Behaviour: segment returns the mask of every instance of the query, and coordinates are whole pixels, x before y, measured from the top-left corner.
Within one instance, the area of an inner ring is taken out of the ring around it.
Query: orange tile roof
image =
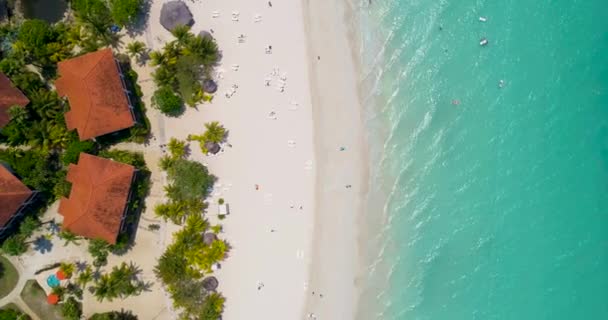
[[[18,210],[25,201],[29,198],[32,193],[32,191],[27,187],[16,177],[8,170],[4,166],[0,164],[0,227],[5,226],[11,218]]]
[[[65,113],[65,118],[68,129],[76,129],[81,140],[86,140],[131,127],[135,123],[130,109],[127,97],[123,89],[118,67],[114,59],[111,49],[104,49],[67,60],[58,63],[58,73],[61,77],[54,83],[60,96],[67,96],[71,110]]]
[[[90,239],[101,238],[112,244],[116,243],[132,181],[136,169],[132,166],[81,152],[78,164],[69,166],[66,180],[72,183],[72,187],[69,198],[61,198],[58,212],[64,217],[63,228],[73,233]]]
[[[8,109],[12,106],[16,105],[24,107],[29,103],[29,99],[18,89],[15,87],[7,76],[0,72],[0,128],[4,126],[9,122],[10,118],[9,119]]]

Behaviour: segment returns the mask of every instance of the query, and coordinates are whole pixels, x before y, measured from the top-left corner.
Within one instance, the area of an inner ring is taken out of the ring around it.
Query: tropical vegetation
[[[136,277],[141,272],[135,264],[123,262],[121,265],[113,267],[111,273],[102,274],[96,282],[93,287],[94,296],[100,301],[107,300],[111,301],[117,298],[123,299],[129,296],[137,295],[146,288],[146,283]]]
[[[206,273],[210,273],[213,264],[224,259],[228,249],[228,244],[223,240],[218,239],[209,245],[205,244],[201,235],[209,229],[209,223],[199,215],[191,215],[187,219],[183,229],[174,234],[174,241],[161,256],[155,269],[155,274],[165,285],[172,298],[175,307],[182,310],[182,318],[187,319],[218,319],[217,314],[221,314],[223,308],[224,298],[219,294],[207,291],[203,285],[202,278]],[[214,310],[220,313],[213,313]]]
[[[120,310],[122,311],[114,311],[103,313],[97,313],[91,316],[88,320],[138,320],[137,316],[133,315],[130,311]]]
[[[0,320],[27,320],[31,319],[28,315],[14,309],[8,308],[4,309],[0,309]]]
[[[184,103],[181,97],[175,93],[169,86],[163,86],[155,91],[152,97],[152,105],[163,113],[169,116],[176,116],[180,115],[183,111],[183,105]]]
[[[202,152],[206,154],[210,151],[207,148],[207,142],[218,144],[224,142],[226,138],[227,134],[227,130],[217,121],[213,121],[205,124],[206,131],[201,135],[189,135],[188,138],[189,141],[198,141]]]
[[[81,318],[82,312],[82,308],[81,303],[80,303],[73,297],[68,297],[61,305],[61,313],[65,320],[78,320]]]
[[[213,66],[219,58],[217,45],[214,40],[208,37],[202,37],[192,34],[188,26],[178,26],[171,32],[176,39],[166,44],[161,51],[152,51],[150,54],[150,64],[157,67],[153,75],[154,80],[159,89],[164,91],[171,90],[183,100],[188,106],[194,106],[203,99],[204,96],[200,81],[204,78],[208,78]]]

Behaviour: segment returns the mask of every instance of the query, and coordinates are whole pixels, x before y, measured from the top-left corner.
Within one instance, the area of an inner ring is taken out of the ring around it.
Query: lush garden
[[[28,315],[24,313],[14,304],[10,303],[0,308],[0,320],[29,320],[31,319]]]
[[[218,59],[218,49],[214,40],[210,38],[192,34],[188,26],[178,26],[172,32],[176,39],[165,44],[161,51],[154,51],[150,53],[150,64],[157,67],[152,76],[158,88],[152,98],[153,106],[168,116],[179,116],[183,111],[184,104],[193,107],[201,101],[210,100],[211,96],[204,93],[201,83],[205,78],[209,78],[212,68]]]
[[[219,318],[223,310],[224,298],[219,294],[205,287],[203,277],[211,272],[214,264],[223,260],[226,256],[229,246],[225,241],[215,237],[211,243],[205,243],[203,235],[207,232],[219,233],[221,226],[211,226],[202,216],[205,205],[204,200],[213,186],[215,178],[209,174],[206,167],[197,162],[186,159],[186,142],[171,138],[169,145],[170,155],[164,157],[161,162],[162,169],[167,171],[169,183],[164,189],[169,202],[156,206],[155,211],[158,216],[162,218],[184,226],[181,230],[174,234],[172,243],[159,259],[155,271],[157,278],[163,282],[171,296],[175,307],[181,310],[183,319],[195,319],[214,320]]]
[[[11,236],[2,243],[2,252],[11,255],[21,255],[33,244],[28,238],[45,223],[37,218],[51,202],[69,194],[71,186],[65,179],[68,165],[77,162],[80,153],[84,152],[133,165],[139,169],[133,187],[133,198],[129,203],[127,219],[130,228],[136,227],[149,187],[150,174],[141,154],[115,150],[110,146],[125,141],[144,143],[149,133],[150,127],[141,98],[142,92],[137,83],[137,75],[130,67],[129,59],[125,54],[117,56],[126,77],[138,124],[119,133],[100,137],[94,141],[80,141],[76,133],[67,129],[63,114],[70,109],[67,101],[59,97],[51,85],[57,76],[57,63],[64,60],[109,46],[114,47],[120,44],[120,35],[112,31],[114,25],[129,28],[135,24],[144,0],[70,0],[74,20],[50,25],[42,20],[13,21],[0,26],[0,69],[32,101],[24,108],[14,107],[9,110],[10,121],[0,132],[0,143],[10,147],[0,149],[0,161],[9,165],[28,187],[39,192],[39,201]],[[187,142],[171,139],[169,145],[170,155],[161,159],[161,168],[167,172],[168,185],[164,188],[168,201],[153,208],[157,216],[184,227],[174,235],[173,241],[159,259],[155,271],[156,277],[164,283],[182,319],[216,320],[221,317],[225,300],[223,296],[205,284],[205,276],[210,274],[216,264],[225,258],[229,249],[227,242],[215,236],[212,242],[205,241],[203,234],[219,234],[221,226],[211,226],[203,216],[206,205],[204,201],[212,189],[215,179],[201,163],[187,159]],[[193,107],[198,103],[211,100],[212,96],[203,91],[202,81],[209,79],[213,67],[220,57],[214,39],[192,34],[187,26],[172,30],[175,40],[168,43],[159,51],[147,52],[144,44],[136,41],[125,46],[128,56],[140,64],[148,60],[156,68],[152,76],[157,88],[152,97],[152,105],[166,115],[177,116],[183,112],[185,105]],[[139,294],[150,285],[138,279],[140,271],[134,264],[122,263],[105,273],[100,269],[106,265],[109,253],[123,253],[132,241],[128,232],[119,236],[116,245],[97,239],[88,240],[88,250],[94,260],[91,266],[76,269],[71,264],[61,264],[60,269],[74,278],[70,285],[53,289],[62,299],[58,306],[47,305],[42,289],[33,280],[27,283],[22,293],[23,300],[39,315],[45,315],[45,319],[81,319],[83,290],[88,290],[100,301],[120,299]],[[210,143],[219,144],[226,140],[227,130],[216,122],[205,124],[205,134],[188,136],[188,141],[197,141],[205,154]],[[93,320],[138,319],[128,312],[117,311],[91,316]],[[67,231],[58,233],[65,245],[83,243],[83,239]]]
[[[28,227],[42,225],[36,218],[51,203],[69,194],[71,186],[65,179],[69,163],[76,163],[81,152],[104,156],[113,144],[126,141],[144,143],[149,135],[150,127],[141,98],[142,93],[137,81],[137,73],[131,69],[128,56],[117,55],[125,76],[127,88],[133,95],[129,98],[133,104],[137,123],[131,128],[98,138],[94,141],[80,141],[75,131],[68,131],[63,115],[69,108],[68,102],[57,95],[52,85],[57,76],[56,71],[58,62],[119,43],[120,35],[111,31],[112,24],[130,28],[140,13],[143,0],[70,0],[74,18],[53,25],[41,20],[14,20],[0,25],[0,69],[31,101],[25,108],[15,106],[9,109],[9,123],[0,130],[0,161],[8,165],[26,185],[37,192],[36,203],[28,208]],[[26,251],[30,244],[27,240],[34,230],[15,227],[14,233],[3,242],[2,252],[16,256]],[[137,213],[143,206],[143,198],[147,192],[149,173],[140,154],[139,158],[144,166],[137,166],[139,170],[136,182],[136,199],[130,203],[130,213]],[[131,214],[131,222],[137,222],[137,214]]]

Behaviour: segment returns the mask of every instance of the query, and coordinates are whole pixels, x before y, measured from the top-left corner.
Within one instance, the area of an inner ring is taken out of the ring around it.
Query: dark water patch
[[[21,0],[21,7],[24,17],[28,19],[39,19],[44,20],[50,23],[54,23],[60,21],[63,17],[66,11],[68,6],[66,0]]]

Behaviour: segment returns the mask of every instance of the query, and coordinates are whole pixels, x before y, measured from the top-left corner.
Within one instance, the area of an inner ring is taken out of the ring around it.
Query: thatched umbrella
[[[207,141],[204,145],[208,152],[212,154],[217,154],[221,149],[220,145],[217,143],[209,141]]]
[[[208,93],[214,93],[217,91],[218,87],[215,81],[211,79],[207,79],[203,81],[203,90]]]
[[[216,234],[211,232],[210,232],[203,234],[203,240],[204,244],[209,245],[213,243],[217,238]]]
[[[204,38],[208,38],[212,40],[214,39],[212,34],[209,32],[205,30],[203,30],[199,33],[199,37]]]
[[[219,285],[219,282],[215,277],[211,276],[213,277],[208,277],[202,280],[202,284],[204,288],[208,291],[215,291]]]
[[[193,17],[187,5],[183,2],[178,0],[179,1],[171,1],[166,3],[162,6],[160,18],[160,22],[163,27],[169,31],[171,31],[179,25],[183,25],[192,26],[194,23]]]

